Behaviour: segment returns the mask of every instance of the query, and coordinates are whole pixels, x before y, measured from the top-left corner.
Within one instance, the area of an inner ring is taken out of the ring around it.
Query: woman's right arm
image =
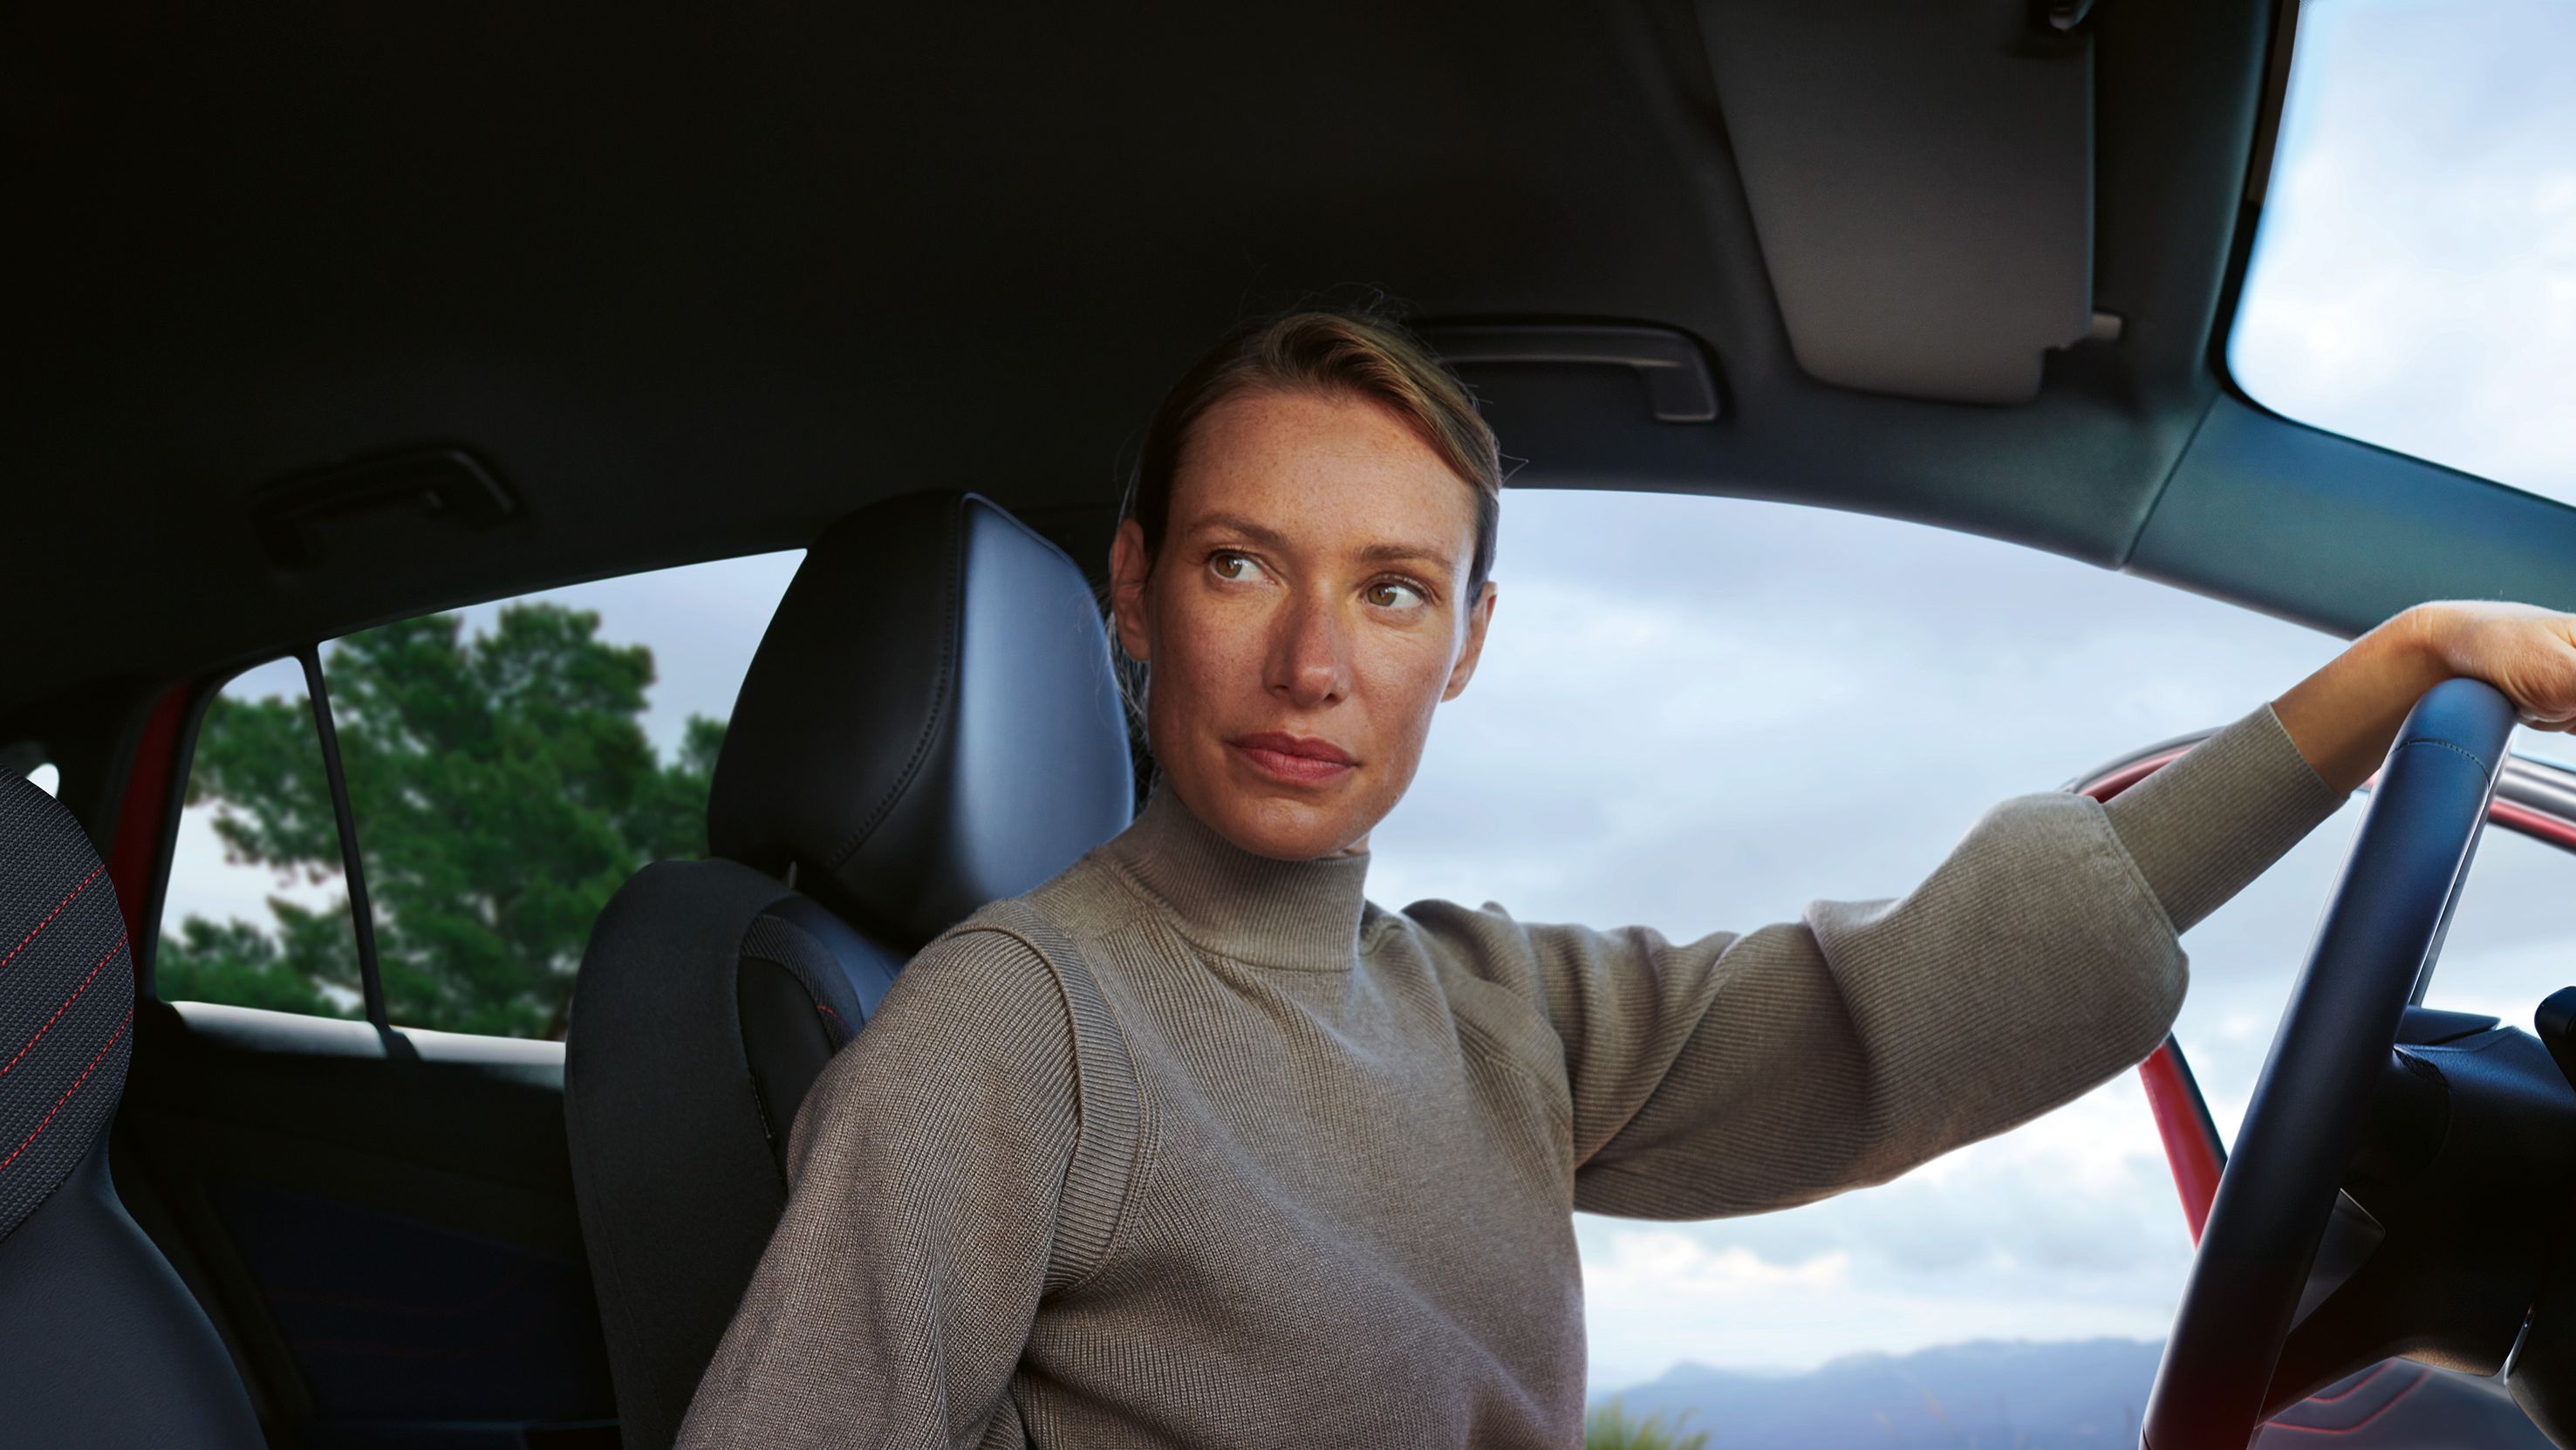
[[[1017,1414],[1007,1392],[1046,1279],[1062,1185],[1078,1131],[1072,1026],[1047,962],[1012,934],[969,929],[937,940],[902,972],[875,1017],[814,1084],[790,1134],[790,1199],[727,1334],[700,1383],[679,1437],[683,1449],[971,1446],[985,1441],[997,1418]]]

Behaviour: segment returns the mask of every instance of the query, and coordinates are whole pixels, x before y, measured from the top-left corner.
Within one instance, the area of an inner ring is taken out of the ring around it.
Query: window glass
[[[331,643],[324,662],[368,878],[389,1017],[401,1024],[494,1035],[561,1037],[573,974],[596,913],[635,870],[650,860],[703,856],[708,784],[736,689],[801,553],[786,553],[631,576],[378,627]]]
[[[2255,399],[2289,417],[2562,500],[2576,498],[2576,300],[2576,86],[2570,86],[2567,57],[2576,53],[2576,5],[2554,0],[2306,0],[2301,6],[2282,126],[2230,351],[2231,372]]]
[[[572,975],[596,913],[631,873],[649,860],[703,855],[708,779],[737,686],[801,554],[792,552],[657,571],[397,622],[328,643],[322,656],[367,879],[388,1015],[395,1024],[492,1035],[561,1037]],[[283,864],[305,885],[339,895],[339,852],[316,756],[290,773],[268,763],[266,740],[217,735],[199,741],[197,776],[237,772],[246,783],[226,798],[243,837],[263,842],[261,864]],[[242,943],[282,941],[295,931],[299,901],[282,897],[263,912],[236,908],[229,930]],[[296,956],[285,974],[323,994],[356,984],[334,964]],[[307,829],[318,798],[321,830]]]
[[[2197,967],[2203,960],[2257,964],[2217,990],[2198,972],[2177,1030],[2222,1135],[2233,1140],[2297,972],[2304,964],[2317,924],[2338,880],[2367,801],[2358,797],[2186,939]],[[2508,830],[2492,827],[2482,837],[2426,997],[2427,1006],[2487,1014],[2529,1031],[2540,999],[2576,981],[2563,901],[2576,872],[2576,855]]]
[[[2491,828],[2481,839],[2426,997],[2428,1006],[2485,1014],[2528,1031],[2534,1029],[2536,1008],[2550,994],[2576,983],[2576,952],[2571,952],[2565,904],[2576,857],[2561,849],[2500,828]]]
[[[338,835],[302,669],[296,660],[282,658],[236,675],[209,704],[198,730],[163,908],[163,933],[152,965],[157,994],[166,1001],[201,1001],[323,1015],[359,1016],[359,967],[340,864]]]
[[[40,741],[22,740],[0,746],[0,774],[14,774],[28,780],[49,795],[57,794],[59,783],[58,768],[49,760],[46,749]]]
[[[1417,781],[1373,839],[1371,897],[1391,907],[1423,897],[1499,903],[1524,919],[1650,925],[1675,938],[1794,919],[1812,898],[1864,899],[1906,892],[1994,801],[2062,784],[2141,745],[2238,719],[2334,656],[2341,641],[2216,601],[2011,545],[1859,515],[1730,500],[1515,490],[1504,503],[1496,615],[1481,666],[1466,692],[1440,710]],[[1922,1443],[2056,1443],[1993,1396],[2035,1406],[2040,1380],[2074,1384],[2103,1444],[2143,1401],[2191,1256],[2187,1228],[2136,1074],[2128,1073],[2016,1132],[1954,1152],[1892,1183],[1779,1214],[1687,1225],[1580,1217],[1595,1393],[1627,1391],[1630,1410],[1698,1406],[1692,1426],[1729,1424],[1731,1385],[1816,1403],[1840,1392],[1802,1377],[1857,1351],[1915,1357],[1886,1370],[1931,1388],[1986,1379],[1947,1431],[1912,1389],[1886,1413]],[[2189,936],[2192,983],[2177,1031],[2231,1131],[2350,838],[2349,810]],[[2507,977],[2487,960],[2547,960],[2540,874],[2569,868],[2564,856],[2498,833],[2483,851],[2436,996],[2453,1006],[2493,998],[2527,1022],[2540,965]],[[1999,1368],[1993,1341],[2033,1341]],[[1821,1419],[1808,1443],[1840,1443]]]

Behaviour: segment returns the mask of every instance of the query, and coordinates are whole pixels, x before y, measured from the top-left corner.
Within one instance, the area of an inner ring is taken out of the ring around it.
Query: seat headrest
[[[106,1129],[120,1100],[131,1050],[135,976],[123,916],[101,860],[72,815],[32,782],[0,775],[0,1238],[6,1238],[58,1189]]]
[[[711,852],[778,875],[796,866],[796,886],[864,927],[923,942],[987,902],[1035,887],[1129,823],[1134,792],[1123,713],[1100,613],[1085,575],[1064,553],[982,496],[949,492],[903,495],[845,517],[816,540],[777,609],[742,686],[713,777],[708,819]]]

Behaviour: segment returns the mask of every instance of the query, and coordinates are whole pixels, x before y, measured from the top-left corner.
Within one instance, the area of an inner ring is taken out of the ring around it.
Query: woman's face
[[[1171,786],[1201,819],[1247,851],[1296,860],[1366,848],[1367,833],[1397,802],[1415,773],[1434,709],[1468,684],[1492,613],[1494,586],[1462,600],[1475,539],[1475,493],[1409,427],[1377,403],[1349,396],[1260,390],[1236,396],[1202,414],[1180,455],[1160,557],[1147,561],[1139,524],[1124,523],[1112,551],[1112,606],[1123,648],[1151,665],[1147,725],[1153,752]]]

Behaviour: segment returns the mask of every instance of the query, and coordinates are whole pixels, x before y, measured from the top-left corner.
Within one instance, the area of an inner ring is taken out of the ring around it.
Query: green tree
[[[468,639],[456,614],[401,621],[335,643],[324,662],[369,892],[389,1017],[398,1023],[497,1035],[560,1036],[573,970],[595,915],[625,878],[646,861],[703,853],[705,802],[724,723],[692,715],[675,760],[661,761],[639,724],[654,673],[650,648],[599,641],[597,613],[537,602],[502,609],[491,631]],[[203,722],[188,786],[188,803],[210,805],[229,858],[325,882],[341,872],[340,844],[307,701],[217,698]],[[345,907],[335,916],[271,897],[273,928],[190,917],[161,943],[155,968],[163,996],[326,1013],[360,985]]]
[[[1585,1450],[1706,1450],[1710,1438],[1706,1432],[1682,1433],[1681,1427],[1688,1419],[1687,1411],[1668,1426],[1661,1411],[1641,1418],[1631,1418],[1615,1396],[1587,1412],[1585,1428]]]

